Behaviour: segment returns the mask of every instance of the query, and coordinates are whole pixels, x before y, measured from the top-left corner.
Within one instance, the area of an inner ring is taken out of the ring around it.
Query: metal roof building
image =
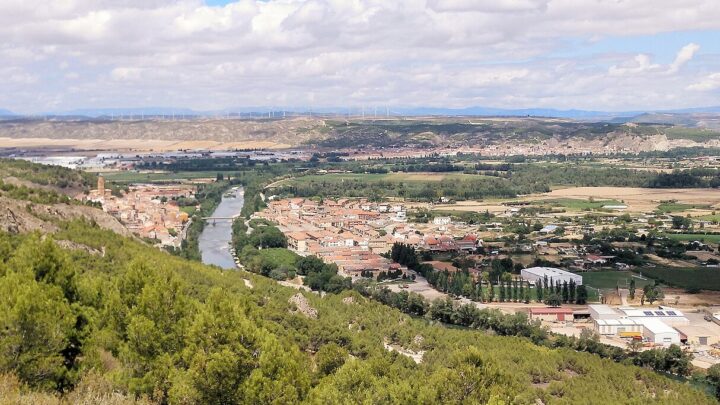
[[[636,320],[641,322],[646,319],[656,319],[672,326],[677,326],[688,325],[689,321],[680,310],[668,307],[660,306],[656,308],[642,308],[622,307],[617,309],[628,318]]]
[[[521,270],[522,279],[536,285],[539,280],[543,280],[545,277],[554,284],[559,280],[560,283],[574,281],[576,285],[582,285],[582,276],[561,269],[548,267],[534,267]]]

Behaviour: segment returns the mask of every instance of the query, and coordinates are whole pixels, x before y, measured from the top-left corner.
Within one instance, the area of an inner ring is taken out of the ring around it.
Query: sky
[[[547,108],[613,111],[670,109],[720,105],[720,0],[409,0],[176,0],[1,0],[0,5],[0,108],[20,113],[58,112],[82,108],[171,107],[210,110],[257,106],[296,108],[344,107],[350,108],[421,107],[461,108],[475,106],[507,108]]]

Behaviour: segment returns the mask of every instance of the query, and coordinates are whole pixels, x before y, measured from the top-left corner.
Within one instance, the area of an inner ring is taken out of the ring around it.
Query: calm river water
[[[228,219],[220,220],[208,220],[199,239],[199,247],[201,254],[203,263],[208,264],[216,265],[226,269],[233,269],[236,267],[229,249],[232,236],[232,220]],[[240,213],[244,203],[244,193],[242,187],[230,192],[235,196],[233,197],[223,196],[222,200],[212,215],[214,217],[231,217]]]

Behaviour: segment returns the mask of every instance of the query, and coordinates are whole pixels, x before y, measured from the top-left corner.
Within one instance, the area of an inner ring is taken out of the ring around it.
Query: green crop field
[[[640,289],[647,284],[653,284],[654,280],[643,279],[635,273],[627,271],[592,271],[590,272],[580,273],[583,278],[583,284],[600,289],[613,289],[617,286],[624,288],[629,287],[630,280],[635,279],[636,289]]]
[[[416,172],[410,173],[399,172],[395,173],[378,174],[370,173],[364,174],[352,173],[341,173],[319,174],[296,177],[291,181],[300,184],[305,184],[313,182],[317,182],[338,183],[350,181],[358,181],[367,183],[388,182],[393,182],[397,183],[404,182],[416,182],[421,183],[447,181],[447,180],[458,181],[462,181],[476,179],[483,177],[479,175],[458,173],[434,173]]]
[[[617,200],[592,200],[594,201],[568,198],[562,198],[560,199],[542,200],[534,202],[536,204],[540,204],[544,205],[548,204],[552,206],[565,208],[573,210],[599,209],[606,205],[619,205],[624,204]]]
[[[717,214],[713,215],[706,215],[698,217],[694,217],[693,219],[697,219],[702,220],[714,222],[720,222],[720,214]]]
[[[658,206],[657,210],[665,213],[678,212],[687,210],[692,209],[709,209],[710,207],[709,205],[697,204],[672,203],[662,203]]]
[[[662,283],[679,288],[694,288],[707,290],[720,291],[720,269],[716,268],[705,268],[701,267],[695,268],[674,268],[656,267],[654,268],[645,268],[640,271],[643,276],[651,277],[658,280]]]
[[[109,181],[117,183],[129,183],[152,182],[163,182],[177,180],[190,180],[204,178],[216,178],[217,173],[223,173],[216,171],[203,171],[181,172],[156,172],[158,173],[146,172],[123,171],[121,172],[112,172],[104,173],[103,176]]]
[[[694,241],[700,241],[706,243],[720,243],[720,235],[714,234],[665,234],[663,235],[673,240],[685,242]]]

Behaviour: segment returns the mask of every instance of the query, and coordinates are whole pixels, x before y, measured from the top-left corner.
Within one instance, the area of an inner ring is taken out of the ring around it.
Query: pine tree
[[[569,295],[568,282],[566,281],[564,281],[562,287],[562,298],[564,303],[567,303],[569,299]]]
[[[583,285],[577,286],[576,299],[575,303],[579,305],[582,305],[586,303],[588,295],[586,287]]]
[[[536,282],[535,286],[536,294],[536,298],[538,302],[542,302],[543,300],[543,280],[541,279]]]
[[[636,286],[634,278],[632,279],[631,279],[629,287],[629,297],[632,301],[635,298]]]
[[[528,282],[527,288],[524,289],[523,299],[525,304],[529,304],[530,302],[530,286]]]

